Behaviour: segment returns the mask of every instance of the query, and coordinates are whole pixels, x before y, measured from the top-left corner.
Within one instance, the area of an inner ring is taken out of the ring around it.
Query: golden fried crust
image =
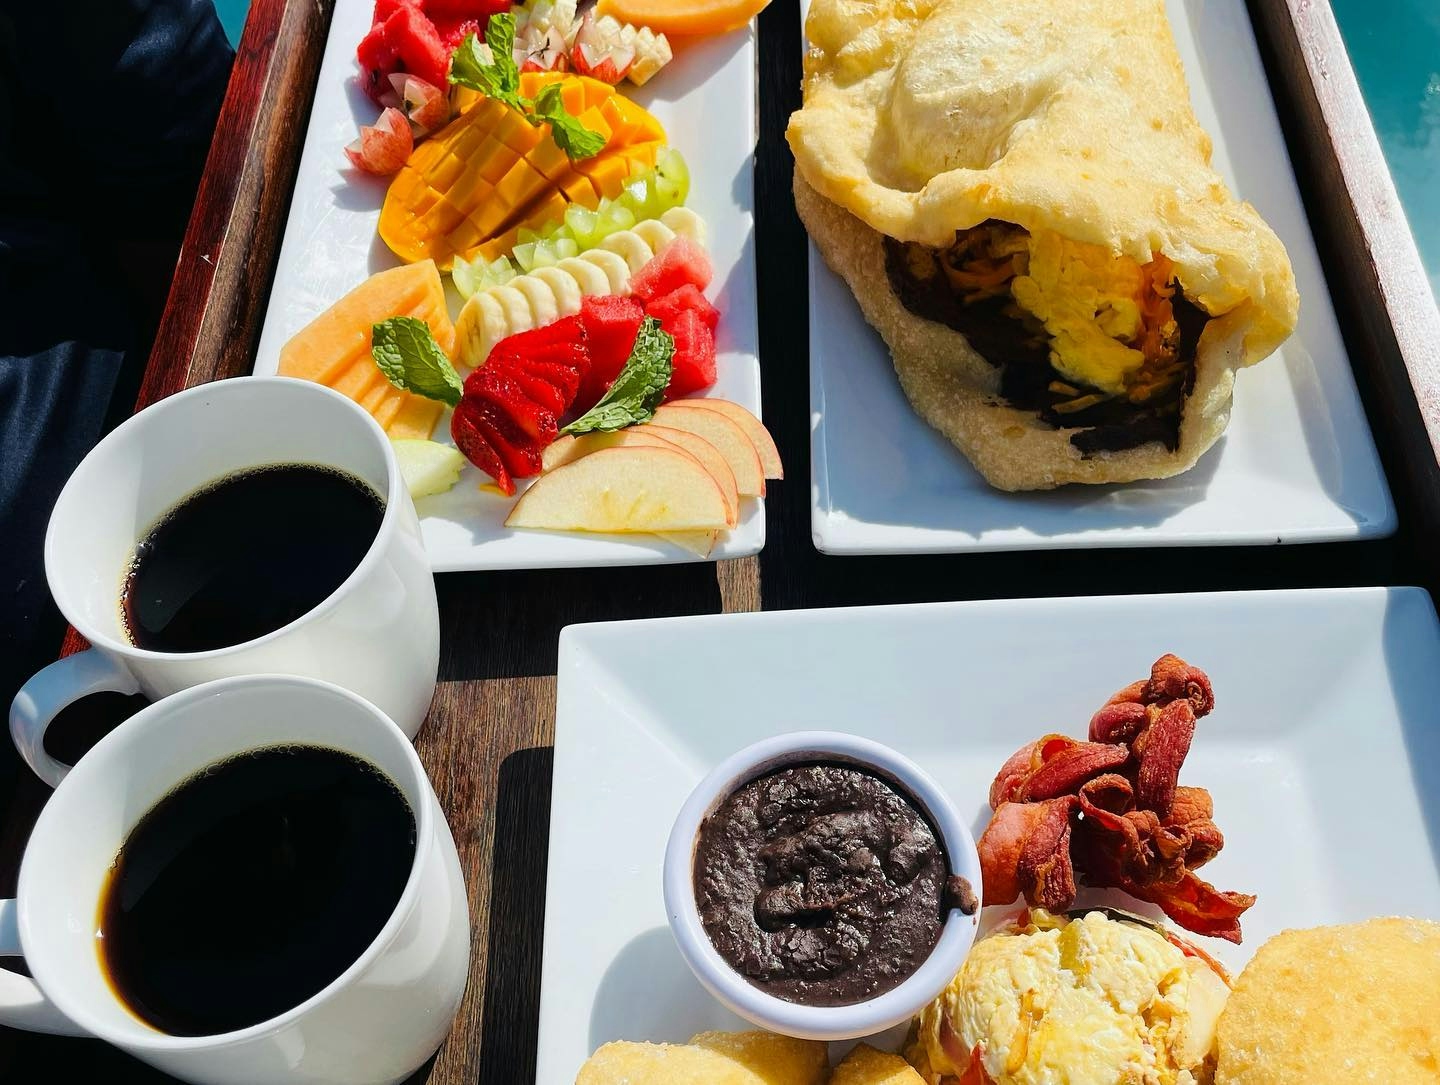
[[[1113,483],[1170,477],[1188,470],[1218,439],[1229,422],[1235,371],[1243,363],[1244,324],[1238,313],[1210,321],[1202,335],[1196,357],[1196,382],[1184,406],[1177,450],[1172,452],[1157,442],[1117,452],[1103,452],[1085,458],[1068,440],[1073,431],[1050,428],[1034,412],[1015,409],[999,399],[999,372],[974,351],[961,333],[908,311],[889,285],[881,234],[816,192],[797,171],[794,194],[799,215],[828,265],[846,280],[864,315],[889,346],[901,386],[915,411],[956,445],[994,488],[1011,491],[1049,489],[1069,483]]]
[[[1161,252],[1171,260],[1187,297],[1215,317],[1244,308],[1244,360],[1249,365],[1271,353],[1294,329],[1299,302],[1286,249],[1252,206],[1235,198],[1211,166],[1211,141],[1196,120],[1163,0],[812,0],[806,28],[811,47],[806,59],[803,107],[792,116],[787,134],[801,175],[817,191],[886,236],[938,246],[949,244],[955,232],[994,218],[1127,254],[1143,265]]]
[[[836,1067],[828,1085],[925,1085],[924,1080],[906,1060],[900,1056],[881,1052],[865,1044],[860,1044]]]
[[[580,1069],[575,1085],[823,1085],[828,1067],[826,1045],[757,1031],[738,1033],[701,1033],[687,1045],[617,1042],[604,1045]]]
[[[1436,1085],[1440,1080],[1440,923],[1386,917],[1354,925],[1287,931],[1265,943],[1239,977],[1219,1022],[1216,1085],[1318,1085],[1329,1081],[1349,1085]]]

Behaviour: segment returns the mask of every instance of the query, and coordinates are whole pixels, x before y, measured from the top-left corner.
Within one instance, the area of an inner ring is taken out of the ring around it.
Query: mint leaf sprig
[[[463,384],[453,365],[435,340],[425,322],[413,317],[397,316],[375,324],[372,330],[372,357],[392,385],[408,392],[456,406],[462,398]]]
[[[672,361],[675,350],[673,338],[663,330],[655,318],[647,316],[643,321],[630,357],[608,391],[590,410],[561,430],[562,434],[577,435],[595,431],[610,432],[649,421],[662,401],[672,374]]]
[[[450,83],[469,87],[516,110],[534,127],[549,123],[556,144],[574,161],[590,158],[602,151],[607,141],[604,136],[587,128],[566,109],[558,83],[547,85],[533,101],[520,94],[520,73],[514,57],[516,25],[512,12],[491,15],[486,30],[486,40],[483,45],[474,33],[469,34],[453,54],[449,75]]]

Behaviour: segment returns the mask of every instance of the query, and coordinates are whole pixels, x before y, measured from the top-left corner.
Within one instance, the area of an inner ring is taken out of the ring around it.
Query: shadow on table
[[[517,751],[504,760],[498,774],[486,976],[480,1042],[483,1054],[477,1085],[508,1085],[535,1080],[540,983],[553,750],[543,747]]]
[[[565,626],[578,623],[720,612],[721,600],[713,562],[661,566],[542,570],[442,575],[437,578],[443,635],[439,680],[445,681],[525,677],[556,674],[559,632]]]

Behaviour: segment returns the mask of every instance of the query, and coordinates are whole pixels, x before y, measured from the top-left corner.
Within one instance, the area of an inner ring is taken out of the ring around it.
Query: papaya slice
[[[742,27],[769,4],[769,0],[599,0],[596,11],[599,16],[609,15],[621,22],[648,27],[657,33],[679,36],[705,36],[719,34]]]
[[[409,316],[425,321],[442,350],[453,357],[456,333],[448,313],[442,280],[433,261],[426,260],[378,273],[356,287],[290,339],[281,349],[278,374],[305,379],[329,386],[357,402],[381,424],[391,438],[429,439],[444,407],[439,402],[410,394],[391,385],[370,354],[373,324],[395,316]]]
[[[571,201],[593,210],[602,197],[616,198],[630,174],[653,166],[665,142],[665,130],[653,116],[600,80],[546,71],[521,75],[521,95],[534,99],[547,84],[558,83],[567,108],[588,128],[606,137],[605,150],[591,158],[572,163],[550,136],[548,125],[533,127],[523,115],[491,99],[467,100],[460,115],[434,136],[420,143],[390,185],[381,214],[379,235],[407,263],[429,259],[447,270],[457,255],[510,252],[520,228],[537,229],[561,217]]]

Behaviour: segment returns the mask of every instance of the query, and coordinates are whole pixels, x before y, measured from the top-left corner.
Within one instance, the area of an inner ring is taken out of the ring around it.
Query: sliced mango
[[[573,163],[550,136],[549,126],[534,127],[519,113],[491,99],[456,97],[462,113],[436,135],[420,143],[390,185],[380,217],[379,234],[396,254],[409,263],[432,258],[441,269],[448,269],[456,255],[510,252],[520,228],[537,229],[561,217],[571,201],[593,209],[603,197],[615,198],[631,174],[653,166],[666,138],[663,126],[650,114],[599,80],[559,73],[527,73],[521,77],[521,94],[534,99],[547,84],[558,82],[568,110],[608,141],[602,153]]]

